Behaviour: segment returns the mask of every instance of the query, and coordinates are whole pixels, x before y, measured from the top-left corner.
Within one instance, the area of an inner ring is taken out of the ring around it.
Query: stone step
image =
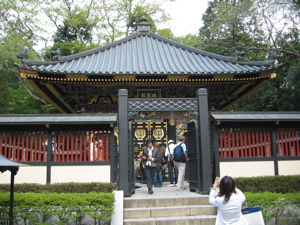
[[[200,195],[196,197],[190,197],[180,198],[176,197],[172,198],[161,198],[163,197],[144,199],[145,198],[137,199],[125,198],[124,201],[124,208],[133,208],[154,207],[160,207],[177,206],[181,206],[202,205],[208,205],[208,196],[206,195]]]
[[[216,215],[207,216],[203,216],[197,215],[199,216],[192,216],[172,217],[165,217],[149,218],[129,219],[125,219],[123,224],[126,225],[171,225],[169,224],[176,225],[215,225],[216,217]]]
[[[203,215],[201,216],[208,215],[216,215],[217,211],[216,207],[215,207],[211,205],[194,205],[184,206],[180,205],[182,206],[171,206],[161,207],[133,208],[125,208],[124,211],[124,219],[148,218],[167,217],[171,217],[192,216]]]
[[[148,193],[147,185],[142,185],[142,187],[136,190],[134,195],[123,200],[123,225],[170,225],[168,224],[176,225],[215,225],[217,209],[209,203],[208,195],[201,195],[197,193],[186,190],[177,191],[176,188],[165,185],[162,188],[154,189],[154,194],[150,195]]]

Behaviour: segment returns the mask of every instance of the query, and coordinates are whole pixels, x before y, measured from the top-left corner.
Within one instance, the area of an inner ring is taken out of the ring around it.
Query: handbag
[[[166,157],[162,157],[161,160],[162,165],[165,165],[167,162],[165,158]]]
[[[248,224],[249,225],[265,225],[261,209],[258,205],[257,207],[246,208],[241,210],[244,217]]]

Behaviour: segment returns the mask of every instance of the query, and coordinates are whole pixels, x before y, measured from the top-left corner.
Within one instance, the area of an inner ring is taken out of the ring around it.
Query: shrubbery
[[[113,213],[114,204],[113,183],[58,183],[56,184],[48,184],[44,185],[36,184],[16,184],[15,187],[16,192],[14,196],[14,224],[18,224],[19,221],[22,224],[57,224],[61,225],[66,224],[82,224],[83,220],[88,219],[90,224],[108,224]],[[9,219],[9,204],[10,200],[9,185],[1,184],[0,189],[2,193],[0,195],[0,224],[5,224]]]
[[[300,175],[290,175],[288,176],[267,176],[244,178],[235,178],[236,186],[244,192],[246,196],[249,207],[256,206],[260,206],[262,210],[263,215],[266,222],[270,221],[272,219],[278,222],[280,217],[289,210],[291,215],[296,211],[300,209]],[[294,224],[292,216],[284,220],[286,224]],[[294,219],[298,220],[296,214]]]
[[[67,183],[63,183],[43,184],[29,183],[15,184],[14,189],[16,193],[23,193],[30,192],[41,193],[45,192],[56,193],[84,193],[95,192],[110,193],[112,192],[114,187],[114,183],[105,183],[97,182],[81,183],[69,182]],[[7,192],[11,191],[10,190],[10,184],[0,184],[0,191]]]
[[[284,193],[293,193],[300,192],[300,175],[290,175],[288,176],[268,176],[254,177],[246,178],[242,177],[238,178],[235,178],[236,186],[244,192],[260,193],[263,192]]]

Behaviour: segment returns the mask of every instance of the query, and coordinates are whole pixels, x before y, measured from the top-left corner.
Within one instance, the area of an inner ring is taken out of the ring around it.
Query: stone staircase
[[[213,225],[215,224],[217,209],[213,206],[208,204],[208,195],[197,195],[197,197],[183,197],[175,196],[174,198],[166,197],[153,198],[143,199],[138,199],[124,198],[124,225],[165,225],[169,224],[180,225]]]

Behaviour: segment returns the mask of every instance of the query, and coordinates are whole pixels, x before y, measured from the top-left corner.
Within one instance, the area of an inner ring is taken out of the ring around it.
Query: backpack
[[[174,154],[173,153],[174,157],[174,161],[183,162],[185,162],[185,158],[183,150],[181,146],[182,143],[181,143],[175,147],[173,152]]]

